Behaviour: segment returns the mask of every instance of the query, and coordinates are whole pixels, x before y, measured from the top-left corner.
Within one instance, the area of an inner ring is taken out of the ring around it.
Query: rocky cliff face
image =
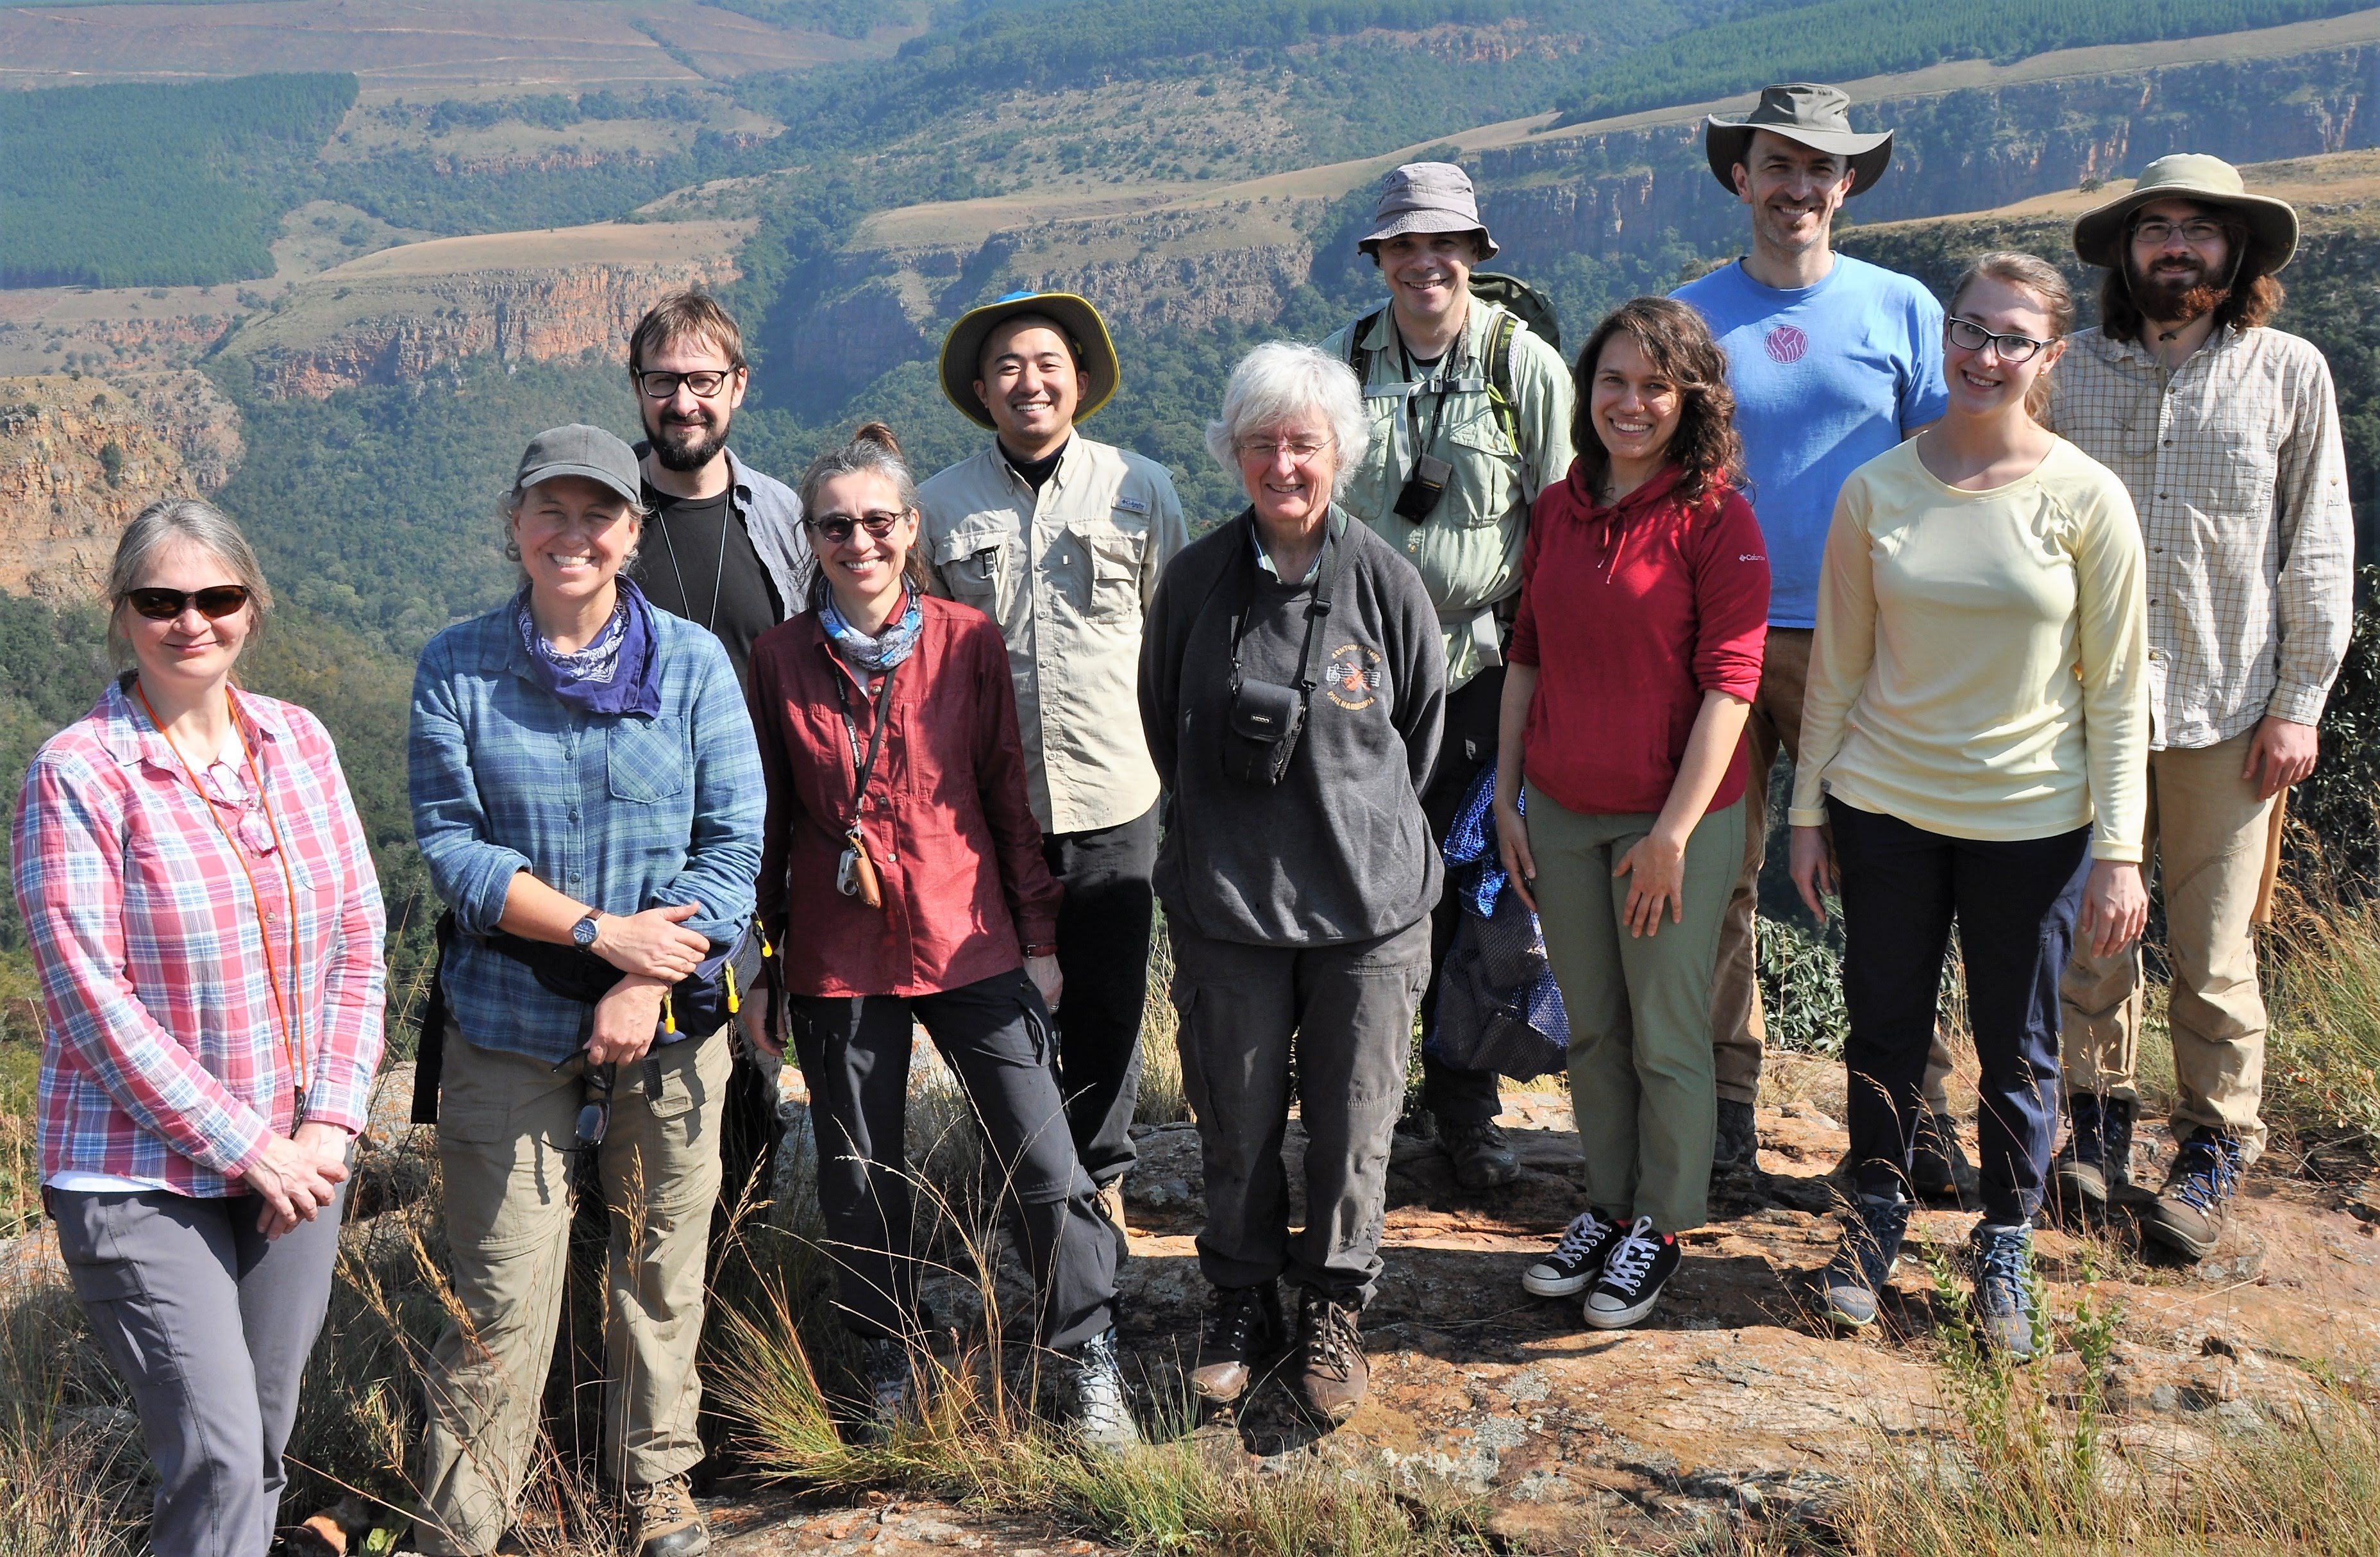
[[[192,370],[94,377],[45,376],[0,380],[0,589],[62,602],[92,598],[98,592],[118,536],[139,510],[158,497],[211,493],[229,480],[243,453],[237,412],[209,380]]]
[[[594,353],[617,358],[640,314],[666,293],[692,287],[716,288],[737,274],[731,260],[706,258],[677,264],[577,266],[480,270],[451,275],[382,280],[308,289],[281,312],[260,317],[241,329],[225,347],[252,363],[260,388],[273,395],[321,398],[355,384],[411,382],[464,357],[492,355],[506,359],[540,361]]]
[[[1863,110],[1859,120],[1896,129],[1894,163],[1881,182],[1851,207],[1850,215],[1865,223],[1985,209],[2101,178],[2128,175],[2156,156],[2183,150],[2211,152],[2236,163],[2270,161],[2372,146],[2380,133],[2371,100],[2380,91],[2380,47],[2358,46],[2277,60],[2209,63],[1887,101]],[[1576,251],[1609,259],[1670,235],[1702,247],[1738,239],[1744,213],[1715,187],[1704,157],[1698,123],[1539,141],[1485,152],[1478,161],[1484,209],[1517,271]]]

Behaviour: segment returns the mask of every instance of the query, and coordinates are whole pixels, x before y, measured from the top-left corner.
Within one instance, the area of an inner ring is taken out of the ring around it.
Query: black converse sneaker
[[[1530,1266],[1521,1277],[1525,1291],[1539,1297],[1568,1298],[1582,1292],[1600,1275],[1611,1246],[1627,1233],[1626,1225],[1607,1220],[1590,1209],[1575,1218],[1548,1254]]]
[[[1681,1262],[1682,1253],[1676,1236],[1655,1233],[1649,1217],[1639,1217],[1611,1247],[1600,1277],[1584,1306],[1584,1318],[1589,1326],[1599,1329],[1621,1329],[1638,1322],[1654,1308],[1661,1289]]]

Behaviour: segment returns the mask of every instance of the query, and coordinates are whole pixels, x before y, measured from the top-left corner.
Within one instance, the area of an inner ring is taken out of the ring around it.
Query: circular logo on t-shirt
[[[1359,711],[1373,706],[1382,684],[1381,654],[1366,646],[1350,643],[1332,652],[1323,687],[1330,700],[1342,708]]]
[[[1802,359],[1809,345],[1808,336],[1800,329],[1791,325],[1779,325],[1767,333],[1764,344],[1767,353],[1773,360],[1781,364],[1791,364]]]

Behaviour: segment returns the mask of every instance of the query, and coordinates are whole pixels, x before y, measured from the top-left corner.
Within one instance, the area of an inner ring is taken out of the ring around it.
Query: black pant
[[[1065,891],[1057,928],[1058,957],[1064,985],[1055,1018],[1059,1036],[1057,1071],[1077,1157],[1095,1184],[1103,1186],[1127,1173],[1136,1158],[1131,1135],[1141,1065],[1139,1042],[1155,907],[1151,880],[1159,842],[1158,811],[1154,805],[1137,818],[1108,828],[1044,836],[1045,863]]]
[[[1446,699],[1444,732],[1439,755],[1421,800],[1434,848],[1441,845],[1478,773],[1495,760],[1505,670],[1501,666],[1482,670]],[[1476,1123],[1493,1119],[1500,1110],[1497,1072],[1463,1069],[1441,1063],[1424,1049],[1422,1107],[1447,1123]],[[1451,880],[1431,914],[1430,972],[1420,1004],[1420,1019],[1425,1035],[1433,1028],[1442,965],[1459,923],[1461,898]]]
[[[783,1129],[777,1116],[778,1089],[774,1079],[763,1072],[747,1051],[740,1028],[731,1020],[725,1040],[734,1045],[735,1058],[723,1102],[721,1136],[722,1177],[721,1201],[729,1211],[742,1202],[749,1188],[756,1201],[764,1201],[772,1193],[778,1143]],[[731,1235],[730,1220],[723,1215],[716,1220],[711,1236],[714,1261]]]
[[[1828,807],[1840,863],[1846,942],[1848,1126],[1856,1180],[1864,1193],[1892,1196],[1905,1186],[1948,942],[1954,917],[1960,932],[1970,1020],[1981,1068],[1978,1129],[1985,1217],[1997,1225],[2022,1225],[2038,1210],[2054,1142],[2058,1068],[2058,987],[2090,865],[2088,827],[2052,837],[2015,841],[1971,841],[1925,831],[1900,820],[1830,801]]]
[[[791,1032],[811,1092],[821,1211],[842,1309],[861,1334],[905,1337],[917,1325],[917,1252],[905,1137],[913,1017],[924,1026],[962,1084],[991,1150],[990,1173],[1038,1289],[1042,1344],[1066,1349],[1101,1334],[1113,1324],[1115,1241],[1071,1145],[1051,1060],[1049,1019],[1039,996],[1020,969],[948,991],[914,996],[790,997]]]

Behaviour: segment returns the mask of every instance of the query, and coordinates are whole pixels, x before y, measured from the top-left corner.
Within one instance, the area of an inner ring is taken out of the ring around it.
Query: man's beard
[[[693,471],[707,465],[726,446],[730,416],[708,413],[702,424],[665,421],[658,425],[649,422],[647,428],[655,458],[662,467],[676,472]]]
[[[2229,296],[2229,289],[2206,283],[2203,268],[2165,277],[2143,273],[2135,264],[2129,278],[2133,300],[2144,317],[2168,325],[2187,325],[2216,309]]]

